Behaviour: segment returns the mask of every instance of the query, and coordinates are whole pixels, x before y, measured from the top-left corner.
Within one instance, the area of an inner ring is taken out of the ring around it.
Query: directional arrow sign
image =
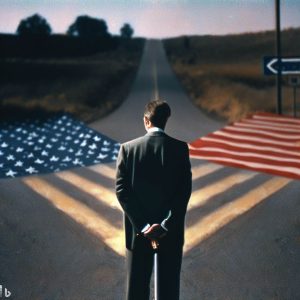
[[[285,75],[300,74],[300,57],[284,57],[282,58],[281,59],[281,66],[282,74]],[[279,67],[279,62],[278,57],[264,57],[264,74],[267,75],[275,75],[278,73]]]

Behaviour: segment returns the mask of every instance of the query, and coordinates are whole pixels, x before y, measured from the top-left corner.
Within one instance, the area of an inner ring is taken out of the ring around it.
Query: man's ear
[[[146,126],[150,126],[151,124],[150,120],[145,116],[144,117],[144,122]]]

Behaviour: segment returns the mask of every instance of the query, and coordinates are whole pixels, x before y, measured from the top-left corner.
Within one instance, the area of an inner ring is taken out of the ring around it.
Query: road
[[[75,169],[53,174],[0,180],[1,199],[0,220],[0,283],[12,292],[13,299],[107,299],[118,300],[123,299],[125,278],[124,239],[122,224],[122,213],[114,195],[114,164]],[[224,167],[203,161],[192,159],[193,175],[193,193],[188,207],[185,250],[182,271],[181,300],[215,299],[300,299],[300,223],[299,182],[281,177],[275,177],[239,169]],[[134,138],[145,133],[142,122],[143,108],[147,101],[158,96],[170,102],[172,115],[166,129],[167,133],[186,141],[191,141],[224,125],[208,118],[190,102],[169,66],[160,41],[150,40],[146,45],[140,68],[130,95],[117,110],[105,118],[93,123],[91,127],[121,142]]]

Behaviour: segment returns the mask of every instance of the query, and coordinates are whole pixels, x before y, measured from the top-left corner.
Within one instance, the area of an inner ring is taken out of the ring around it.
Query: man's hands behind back
[[[167,233],[167,231],[159,224],[153,224],[151,227],[144,232],[144,236],[149,239],[152,240],[157,240],[163,238]]]

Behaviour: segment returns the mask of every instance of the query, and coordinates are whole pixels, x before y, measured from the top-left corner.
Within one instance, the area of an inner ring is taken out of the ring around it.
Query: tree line
[[[92,37],[108,38],[112,36],[108,31],[108,27],[105,20],[91,17],[87,15],[82,15],[77,17],[75,21],[70,25],[66,33],[70,36],[76,36],[84,38],[94,38]],[[45,18],[38,14],[35,14],[20,21],[20,22],[17,28],[16,33],[21,36],[47,36],[51,35],[52,29],[49,23]],[[120,34],[121,38],[129,39],[133,36],[134,30],[129,23],[125,23],[120,29]]]

